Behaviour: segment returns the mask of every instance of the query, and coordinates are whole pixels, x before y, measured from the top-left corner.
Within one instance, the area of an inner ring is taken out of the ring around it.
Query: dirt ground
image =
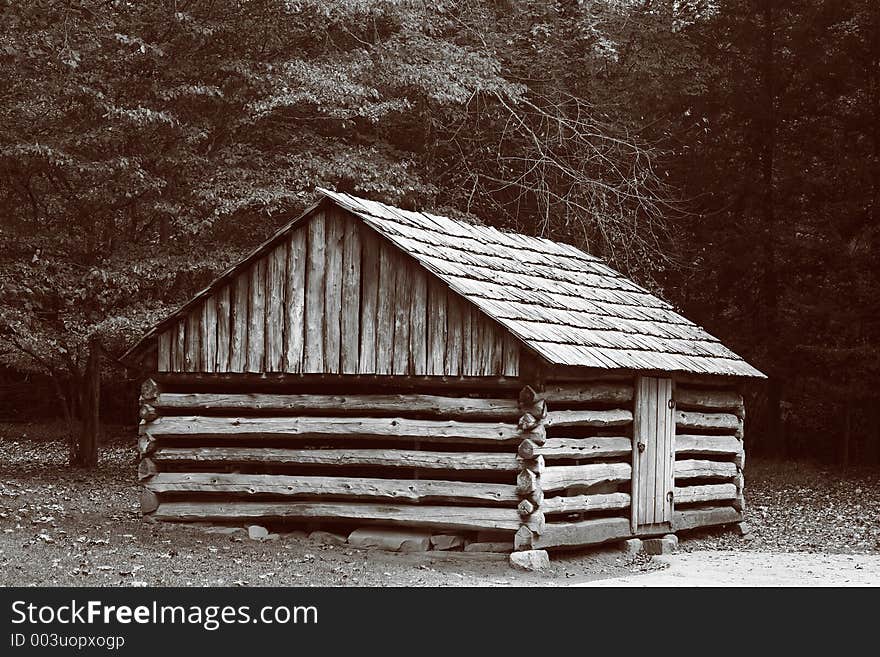
[[[853,560],[829,560],[826,554],[863,555],[874,565],[880,558],[880,470],[852,470],[846,473],[800,464],[749,463],[746,518],[754,530],[745,538],[717,528],[684,535],[675,559],[625,555],[609,547],[552,554],[551,569],[542,574],[514,572],[503,555],[460,553],[396,554],[323,544],[283,534],[277,541],[254,542],[244,533],[212,534],[204,527],[144,522],[138,510],[133,429],[119,428],[116,438],[103,446],[98,470],[89,472],[65,467],[65,446],[57,439],[59,428],[42,425],[0,424],[0,586],[97,586],[567,586],[617,578],[673,576],[683,567],[711,569],[711,562],[687,561],[695,552],[729,566],[743,553],[774,554],[802,553],[789,561],[786,583],[798,583],[799,571],[810,584],[816,571],[838,574],[858,569]],[[861,565],[868,583],[880,584],[880,567]],[[857,583],[843,575],[832,582]]]

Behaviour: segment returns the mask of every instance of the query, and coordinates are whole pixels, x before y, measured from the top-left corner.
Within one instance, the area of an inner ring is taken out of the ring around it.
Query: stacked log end
[[[547,416],[547,404],[531,386],[525,386],[519,396],[519,403],[522,414],[518,424],[520,430],[527,436],[519,445],[517,461],[521,465],[516,481],[516,491],[520,501],[517,508],[522,523],[514,537],[514,546],[516,550],[531,550],[536,537],[544,532],[545,518],[541,507],[544,498],[541,483],[541,475],[544,469],[544,458],[536,453],[537,449],[546,442],[546,433],[544,423]]]
[[[147,430],[147,423],[154,421],[159,415],[156,408],[160,392],[160,386],[152,379],[148,379],[142,383],[139,401],[140,407],[139,412],[140,418],[138,442],[138,449],[140,457],[138,468],[138,479],[142,484],[154,476],[157,472],[156,464],[150,456],[155,449],[155,441]],[[141,511],[143,515],[152,514],[158,507],[158,498],[155,493],[142,485],[139,490]]]

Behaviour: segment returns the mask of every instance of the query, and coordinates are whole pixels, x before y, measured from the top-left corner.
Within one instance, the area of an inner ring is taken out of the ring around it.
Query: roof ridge
[[[519,232],[501,229],[495,226],[482,224],[473,224],[463,220],[427,212],[406,210],[389,204],[364,198],[345,192],[338,192],[320,187],[316,187],[316,191],[333,200],[343,197],[353,200],[361,206],[361,211],[376,219],[386,219],[370,209],[370,204],[378,205],[387,210],[390,214],[403,213],[403,218],[408,220],[407,214],[411,213],[421,215],[437,225],[436,229],[421,227],[426,230],[443,234],[443,227],[436,223],[436,218],[452,222],[461,227],[493,232],[509,238],[521,238],[560,247],[565,250],[569,250],[568,257],[575,257],[580,256],[587,261],[604,263],[601,258],[589,253],[570,243],[556,240],[541,236],[534,236]],[[472,239],[476,239],[469,236],[460,236]]]

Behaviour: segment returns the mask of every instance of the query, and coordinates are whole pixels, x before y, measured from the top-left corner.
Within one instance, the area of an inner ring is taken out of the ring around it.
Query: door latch
[[[645,443],[640,441],[637,444],[638,450],[641,454],[645,451],[646,447]]]

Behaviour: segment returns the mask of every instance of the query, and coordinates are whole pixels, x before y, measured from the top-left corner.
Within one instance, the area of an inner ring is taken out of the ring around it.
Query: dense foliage
[[[871,0],[441,0],[429,3],[411,0],[163,0],[0,0],[0,365],[51,374],[73,414],[90,342],[112,355],[311,200],[318,184],[407,206],[474,215],[496,225],[576,242],[653,287],[772,376],[768,385],[755,388],[750,434],[772,449],[835,458],[846,443],[859,458],[878,453],[877,355],[878,317],[877,247],[880,194],[880,10]]]

